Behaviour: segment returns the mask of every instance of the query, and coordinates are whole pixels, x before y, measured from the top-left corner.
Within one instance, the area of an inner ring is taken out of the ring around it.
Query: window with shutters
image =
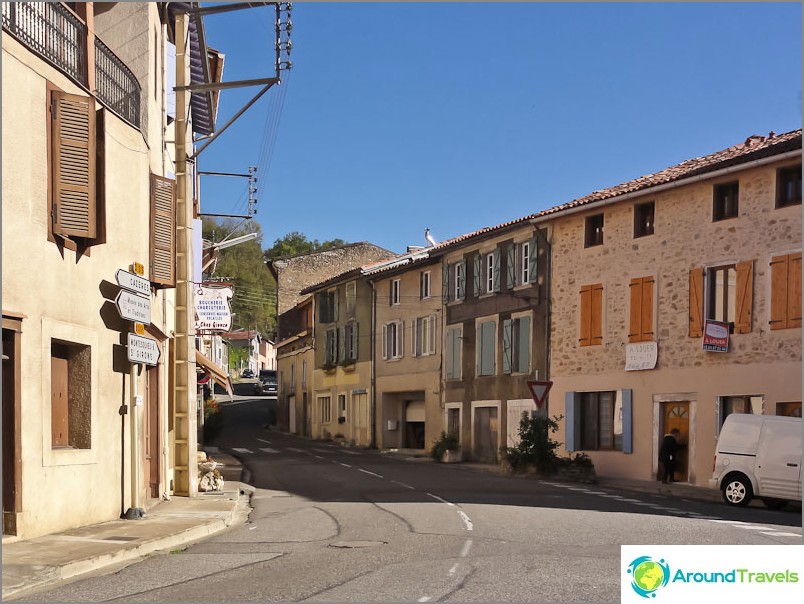
[[[580,432],[580,450],[622,450],[622,430],[621,405],[616,404],[619,399],[614,391],[604,391],[600,392],[580,392]]]
[[[436,331],[435,327],[436,323],[435,316],[419,317],[415,320],[414,337],[415,335],[414,346],[415,346],[414,353],[416,357],[427,356],[435,354],[435,335]]]
[[[355,362],[358,358],[358,324],[354,321],[350,321],[344,328],[345,361],[350,362]]]
[[[638,238],[654,234],[655,212],[655,202],[651,201],[634,205],[634,238]]]
[[[776,204],[777,208],[799,205],[802,203],[802,165],[800,165],[779,169],[777,173]]]
[[[103,194],[98,195],[98,119],[93,98],[66,93],[49,86],[48,127],[50,143],[48,148],[49,170],[49,238],[75,250],[78,243],[87,246],[103,242],[103,209],[98,206]]]
[[[321,424],[327,424],[331,422],[331,396],[318,396],[319,412],[319,416]]]
[[[478,376],[491,376],[496,374],[496,321],[484,321],[477,324],[476,342],[477,356],[476,360]]]
[[[349,317],[354,317],[356,310],[356,282],[352,281],[345,285],[346,311],[346,315]]]
[[[600,213],[592,216],[588,216],[585,221],[585,248],[601,245],[603,244],[604,214]]]
[[[425,271],[420,274],[420,299],[429,299],[431,296],[431,271]]]
[[[447,345],[446,356],[446,380],[458,380],[462,378],[462,372],[461,368],[462,358],[462,326],[447,328],[446,347]]]
[[[404,323],[401,321],[394,321],[382,325],[382,347],[383,359],[388,360],[395,360],[403,357],[403,333]]]
[[[731,333],[750,333],[752,323],[753,270],[753,261],[709,267],[701,273],[705,277],[703,303],[703,319],[731,323],[730,329]],[[700,331],[695,317],[699,315],[698,309],[692,306],[700,303],[697,292],[701,287],[700,278],[694,270],[690,280],[690,336]]]
[[[338,361],[338,332],[337,328],[331,328],[326,330],[325,335],[325,367],[333,367]]]
[[[791,254],[776,256],[771,259],[771,309],[770,326],[771,330],[801,328],[802,290],[802,256],[801,252]]]
[[[465,259],[457,262],[453,265],[454,269],[454,300],[465,300],[466,284],[466,264]]]
[[[175,287],[175,280],[176,247],[175,238],[176,206],[176,188],[174,180],[151,174],[150,193],[150,281],[164,286]]]
[[[503,373],[507,374],[516,373],[530,373],[531,321],[530,316],[521,316],[503,321]]]
[[[739,182],[731,182],[733,183],[720,184],[713,186],[713,221],[718,221],[731,218],[736,218],[738,215]]]
[[[53,340],[51,346],[51,444],[52,448],[64,448],[87,449],[91,447],[91,346],[68,342]]]
[[[337,290],[318,293],[318,314],[320,323],[331,323],[337,321],[338,315],[338,304]]]
[[[401,302],[401,279],[395,279],[390,282],[390,305],[399,305]]]
[[[630,279],[630,324],[628,337],[630,343],[643,342],[649,342],[654,340],[653,316],[654,302],[654,276]]]
[[[580,346],[590,346],[599,345],[603,344],[602,331],[603,309],[603,284],[595,284],[583,286],[580,291]]]

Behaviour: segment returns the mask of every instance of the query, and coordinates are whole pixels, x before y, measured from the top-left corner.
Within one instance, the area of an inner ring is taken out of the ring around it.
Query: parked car
[[[802,419],[794,417],[744,414],[731,414],[726,418],[718,437],[712,477],[709,481],[710,487],[721,489],[725,503],[736,506],[746,506],[753,497],[761,498],[767,507],[775,509],[781,508],[789,501],[801,501],[802,487],[801,467],[802,463]]]
[[[242,372],[241,376],[244,378],[254,378],[255,376],[254,371],[250,369],[246,369]]]
[[[259,371],[259,380],[257,384],[255,384],[255,394],[261,395],[276,396],[278,392],[277,379],[277,374],[276,370],[266,370],[264,369]]]

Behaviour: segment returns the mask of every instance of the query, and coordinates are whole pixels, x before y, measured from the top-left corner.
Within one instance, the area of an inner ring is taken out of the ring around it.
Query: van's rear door
[[[802,429],[801,422],[766,419],[763,425],[756,461],[755,473],[759,488],[758,497],[774,497],[792,500],[801,500]]]

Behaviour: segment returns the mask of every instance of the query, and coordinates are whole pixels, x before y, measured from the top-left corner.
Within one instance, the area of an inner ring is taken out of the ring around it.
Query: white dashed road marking
[[[279,451],[275,449],[265,447],[267,448],[260,448],[259,450],[263,452],[271,454],[278,453]]]
[[[414,487],[402,482],[394,480],[390,481],[393,482],[402,486],[406,488],[411,490],[415,490],[415,487]]]
[[[258,441],[268,444],[272,444],[271,441],[268,441],[263,439],[257,438]]]
[[[458,511],[458,513],[461,518],[465,524],[468,531],[474,530],[473,529],[473,524],[468,516],[462,511]]]
[[[383,478],[383,476],[367,470],[361,468],[359,471],[372,475],[379,478]]]
[[[246,448],[235,448],[231,449],[237,452],[242,453],[252,454],[253,452],[250,450]]]
[[[470,538],[466,543],[465,543],[460,555],[461,558],[465,558],[468,554],[473,542]]]
[[[430,493],[427,493],[427,495],[449,506],[453,506],[456,505],[443,499],[437,496]]]

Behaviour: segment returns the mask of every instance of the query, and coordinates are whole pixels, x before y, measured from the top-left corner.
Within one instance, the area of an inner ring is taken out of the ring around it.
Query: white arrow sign
[[[127,290],[150,296],[150,282],[146,279],[135,274],[121,269],[117,269],[115,277],[118,285]]]
[[[139,336],[133,333],[128,333],[128,342],[127,351],[128,361],[135,363],[142,363],[148,365],[157,365],[160,357],[160,351],[155,341],[149,338]]]
[[[115,299],[115,304],[122,318],[133,321],[148,324],[151,322],[151,308],[150,299],[125,290],[121,290]]]

